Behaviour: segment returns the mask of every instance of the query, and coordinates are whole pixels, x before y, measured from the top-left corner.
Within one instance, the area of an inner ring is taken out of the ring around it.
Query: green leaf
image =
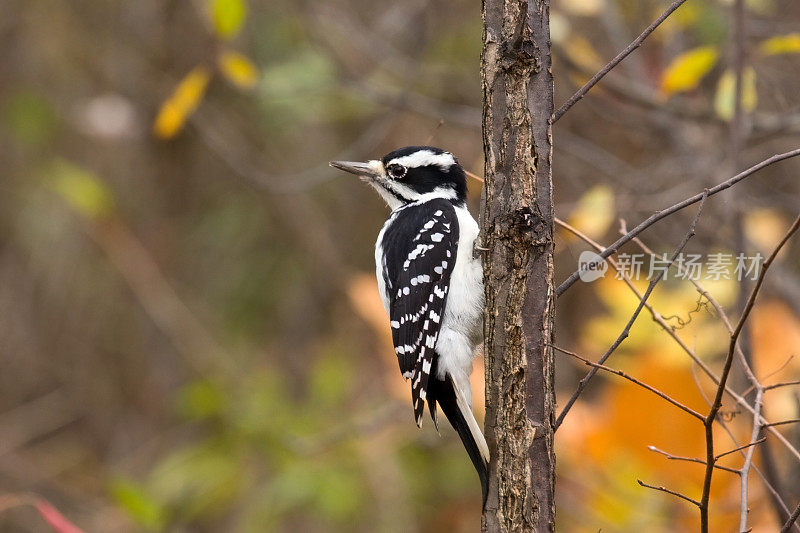
[[[229,39],[234,37],[239,33],[247,15],[247,5],[245,0],[209,0],[211,19],[214,29],[218,36],[224,39]]]
[[[209,418],[222,412],[226,403],[225,392],[217,385],[207,381],[196,381],[186,386],[180,391],[178,401],[178,408],[181,414],[192,419],[200,419]]]
[[[717,48],[713,46],[702,46],[685,52],[674,58],[662,74],[661,85],[662,92],[668,96],[680,92],[688,91],[696,88],[705,75],[709,73],[716,63],[719,55]]]
[[[116,502],[123,507],[132,518],[143,527],[152,530],[162,530],[167,522],[166,511],[162,506],[148,495],[142,488],[123,478],[119,478],[112,481],[110,488],[111,495]]]
[[[58,124],[58,118],[50,103],[37,93],[30,91],[18,91],[9,95],[3,104],[2,117],[3,121],[13,137],[18,141],[29,146],[41,146],[51,140],[56,132]]]
[[[49,186],[70,205],[77,213],[92,219],[106,216],[112,212],[114,204],[112,193],[101,179],[89,171],[83,168],[64,160],[57,160],[48,171]]]
[[[236,444],[219,439],[198,445],[179,449],[164,459],[150,475],[148,486],[156,498],[180,514],[180,518],[189,519],[201,516],[213,516],[224,512],[249,481],[249,472],[242,466]]]

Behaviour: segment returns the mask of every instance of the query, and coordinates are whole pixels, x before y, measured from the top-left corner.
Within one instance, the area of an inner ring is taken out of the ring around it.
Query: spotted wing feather
[[[455,264],[459,232],[457,217],[453,205],[445,200],[435,200],[406,208],[399,214],[384,238],[383,248],[386,255],[395,253],[395,257],[387,257],[384,274],[389,300],[390,321],[395,349],[402,375],[412,381],[412,401],[417,425],[421,427],[424,405],[427,399],[428,381],[436,354],[435,349],[446,304],[452,270]]]

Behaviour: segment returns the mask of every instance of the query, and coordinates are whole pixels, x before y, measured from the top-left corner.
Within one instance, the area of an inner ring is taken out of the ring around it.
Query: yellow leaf
[[[49,172],[48,179],[51,189],[64,199],[74,210],[85,217],[94,219],[107,215],[112,211],[114,204],[113,195],[101,179],[89,171],[83,168],[64,160],[57,160],[52,166]]]
[[[181,130],[187,118],[192,114],[199,104],[205,92],[211,76],[209,69],[203,66],[198,66],[185,76],[175,89],[172,95],[162,104],[153,126],[154,132],[157,137],[168,140]]]
[[[247,5],[245,0],[209,0],[210,4],[210,9],[211,21],[218,36],[222,38],[227,39],[234,37],[239,32],[247,14]]]
[[[718,57],[718,52],[715,46],[703,46],[687,51],[673,59],[662,75],[661,84],[662,92],[667,96],[696,88],[702,79],[716,64]]]
[[[218,63],[221,73],[232,83],[242,89],[248,90],[254,88],[258,79],[258,69],[250,59],[243,55],[233,51],[222,51],[218,57]]]
[[[578,200],[577,205],[570,215],[568,221],[571,225],[593,238],[599,238],[607,231],[615,216],[613,191],[607,186],[600,185],[591,188]]]
[[[760,52],[765,55],[772,55],[794,53],[800,53],[800,33],[794,33],[785,35],[773,37],[762,42],[759,46]]]
[[[714,102],[715,113],[724,120],[731,120],[735,111],[735,75],[731,69],[725,71],[718,81]],[[742,91],[741,96],[742,108],[746,113],[754,110],[757,104],[756,79],[756,74],[754,69],[750,67],[745,69],[742,75]]]

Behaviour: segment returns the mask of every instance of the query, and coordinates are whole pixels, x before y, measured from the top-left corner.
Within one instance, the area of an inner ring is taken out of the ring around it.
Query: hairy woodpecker
[[[381,298],[389,316],[394,345],[403,378],[411,380],[413,409],[417,425],[421,427],[425,402],[438,432],[437,403],[459,435],[479,475],[484,502],[487,496],[489,449],[473,413],[469,378],[476,345],[480,340],[484,296],[481,262],[473,256],[474,242],[478,234],[478,226],[466,207],[466,174],[453,155],[441,149],[425,146],[409,146],[390,152],[381,159],[362,162],[333,161],[331,166],[359,176],[376,189],[392,210],[378,236],[375,249],[376,271]]]

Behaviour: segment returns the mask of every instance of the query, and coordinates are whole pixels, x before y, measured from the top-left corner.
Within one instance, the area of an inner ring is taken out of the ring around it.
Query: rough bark
[[[492,455],[489,493],[483,516],[483,532],[554,530],[554,496],[555,458],[553,448],[554,403],[552,340],[554,308],[553,261],[553,216],[551,162],[552,155],[550,118],[553,110],[553,83],[550,69],[549,0],[483,0],[484,44],[482,57],[483,107],[483,137],[485,157],[485,184],[481,220],[481,244],[484,251],[486,310],[484,329],[485,339],[487,409],[486,434]]]

